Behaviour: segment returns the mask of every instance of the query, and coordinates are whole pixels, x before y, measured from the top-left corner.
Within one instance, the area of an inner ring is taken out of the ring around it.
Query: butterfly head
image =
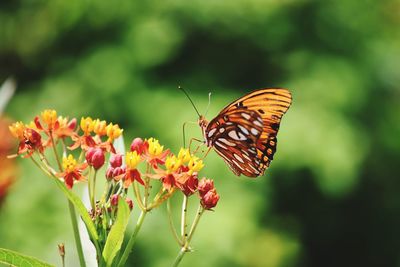
[[[203,128],[203,132],[205,130],[208,124],[208,122],[204,116],[202,115],[200,115],[198,121],[198,123],[201,128],[202,130]]]

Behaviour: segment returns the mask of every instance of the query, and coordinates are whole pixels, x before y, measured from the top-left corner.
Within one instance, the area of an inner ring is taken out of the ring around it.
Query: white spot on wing
[[[225,128],[220,128],[219,131],[221,133],[223,133],[225,130]]]
[[[237,154],[233,154],[236,159],[242,163],[244,163],[243,159],[239,156]]]
[[[248,156],[247,154],[243,153],[242,156],[249,161],[251,161],[251,160]],[[244,152],[246,151],[241,151]]]
[[[239,136],[238,136],[236,131],[235,130],[231,130],[228,134],[228,136],[235,140],[240,140]]]
[[[240,125],[238,125],[239,128],[244,134],[248,135],[249,134],[248,130],[244,127]]]
[[[259,133],[257,129],[253,128],[251,128],[251,132],[253,135],[257,135]]]
[[[230,146],[236,146],[236,144],[227,140],[224,138],[219,138],[218,141],[222,142],[227,145]]]
[[[241,165],[240,167],[240,164],[234,160],[231,161],[239,168],[239,169],[244,170],[242,167]]]
[[[247,120],[249,120],[251,117],[249,114],[245,113],[241,113],[241,116]]]
[[[263,125],[261,124],[263,123],[258,120],[255,120],[253,123],[257,126],[262,127]]]
[[[227,147],[222,144],[218,141],[216,141],[215,144],[218,145],[218,146],[224,148],[222,149],[227,149]]]
[[[239,132],[238,134],[239,136],[239,140],[241,140],[242,141],[247,139],[246,136]]]
[[[215,131],[218,129],[214,128],[212,129],[208,132],[208,136],[209,138],[213,136],[212,135],[216,132]]]

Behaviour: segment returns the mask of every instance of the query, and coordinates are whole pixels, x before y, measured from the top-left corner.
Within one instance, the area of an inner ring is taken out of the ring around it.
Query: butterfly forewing
[[[262,175],[272,160],[277,146],[277,135],[283,114],[287,111],[291,104],[292,98],[290,93],[287,89],[269,88],[257,90],[248,94],[226,106],[208,125],[204,133],[207,141],[207,145],[213,146],[219,155],[225,160],[236,175],[243,174],[250,177],[256,177]]]

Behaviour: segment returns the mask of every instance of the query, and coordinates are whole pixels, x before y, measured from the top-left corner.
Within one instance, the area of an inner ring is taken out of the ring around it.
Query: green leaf
[[[127,226],[129,220],[130,210],[128,206],[124,199],[120,198],[118,204],[118,209],[116,221],[112,227],[107,239],[104,249],[102,254],[107,266],[111,266],[115,257],[120,250],[124,237],[125,230]]]
[[[23,255],[17,252],[1,248],[0,249],[0,263],[8,264],[12,266],[19,267],[54,267],[54,266],[47,263],[41,261],[35,258],[29,256]]]
[[[77,210],[86,226],[90,236],[96,244],[95,245],[97,248],[98,244],[98,234],[96,230],[95,226],[89,215],[86,208],[78,196],[70,190],[66,188],[66,187],[60,180],[56,179],[55,180],[57,185],[63,192],[66,196],[73,204],[76,209]]]

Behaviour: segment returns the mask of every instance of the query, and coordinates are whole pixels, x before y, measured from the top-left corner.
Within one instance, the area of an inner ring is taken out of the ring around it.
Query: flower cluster
[[[61,142],[64,152],[62,162],[59,162],[59,171],[54,171],[54,169],[47,165],[50,172],[63,179],[68,188],[73,188],[73,182],[86,180],[82,174],[88,165],[98,169],[105,163],[105,153],[110,152],[115,153],[115,149],[112,142],[121,135],[123,131],[117,124],[109,123],[103,120],[86,117],[81,118],[80,127],[77,127],[77,118],[70,119],[58,115],[56,111],[51,109],[42,111],[40,116],[36,116],[28,125],[21,122],[16,122],[9,126],[10,131],[19,141],[18,151],[16,155],[20,155],[24,157],[32,157],[33,153],[37,153],[40,159],[46,163],[45,150],[51,147],[55,148]],[[86,162],[77,162],[71,153],[67,156],[67,150],[72,151],[81,148],[81,153],[85,153]]]
[[[160,196],[167,195],[171,195],[174,191],[179,190],[186,196],[194,195],[198,190],[201,203],[205,209],[210,209],[216,206],[220,196],[216,192],[212,180],[203,178],[201,181],[211,181],[211,187],[207,190],[211,192],[200,193],[198,173],[204,166],[203,160],[191,154],[188,149],[182,148],[176,156],[161,145],[157,139],[151,138],[143,140],[140,138],[136,138],[131,142],[130,151],[125,154],[125,166],[123,166],[123,156],[119,154],[113,154],[110,159],[110,165],[106,172],[107,179],[112,179],[117,182],[122,179],[124,188],[128,188],[132,183],[136,181],[143,186],[146,186],[149,182],[144,181],[143,177],[160,181],[162,185],[160,192]],[[139,167],[141,163],[147,165],[146,173],[139,171]],[[159,197],[156,201],[161,202],[166,198]],[[161,203],[154,203],[155,206]]]
[[[97,250],[98,255],[103,255],[101,250],[106,244],[107,238],[119,214],[126,214],[127,209],[133,210],[134,202],[127,196],[131,191],[136,199],[135,203],[141,210],[142,215],[168,201],[177,192],[181,192],[184,206],[181,219],[182,238],[177,237],[175,228],[175,236],[182,248],[188,249],[190,240],[202,213],[206,210],[211,210],[218,204],[219,196],[214,186],[213,180],[205,178],[199,179],[199,173],[204,167],[203,160],[190,152],[188,148],[182,148],[176,155],[166,148],[155,138],[142,139],[136,138],[132,140],[129,151],[117,151],[113,144],[115,139],[121,136],[123,132],[117,124],[109,123],[103,120],[86,117],[81,118],[79,125],[77,119],[70,119],[57,115],[56,110],[45,110],[31,122],[27,124],[17,122],[9,126],[11,134],[19,140],[19,144],[17,154],[24,158],[29,158],[49,176],[55,179],[61,187],[70,200],[74,183],[86,181],[91,208],[86,214],[81,215],[83,219],[87,217],[85,222],[89,229],[95,229],[96,233],[91,233],[91,239]],[[189,232],[187,226],[186,212],[188,204],[188,198],[194,195],[198,197],[197,201],[199,210]],[[98,172],[108,161],[105,176],[102,181],[105,186],[101,197],[96,196],[96,186],[99,182]],[[127,256],[124,252],[118,265],[122,266]],[[134,242],[128,242],[126,250],[130,249]],[[48,159],[50,153],[54,153],[54,159]],[[51,162],[56,162],[58,166],[52,166]],[[118,212],[121,207],[126,212]],[[142,224],[140,218],[137,228]],[[92,228],[87,225],[92,223]],[[171,221],[173,216],[169,215]]]

